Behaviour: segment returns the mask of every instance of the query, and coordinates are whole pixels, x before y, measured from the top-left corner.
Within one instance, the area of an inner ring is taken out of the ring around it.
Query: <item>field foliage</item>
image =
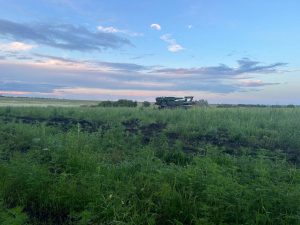
[[[210,107],[189,109],[159,110],[148,107],[129,108],[125,107],[38,108],[32,107],[2,107],[0,111],[0,224],[83,224],[188,224],[207,225],[260,224],[287,225],[300,224],[300,108],[216,108]]]

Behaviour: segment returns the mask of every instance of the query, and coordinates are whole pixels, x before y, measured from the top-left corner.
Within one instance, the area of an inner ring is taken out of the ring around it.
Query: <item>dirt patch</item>
[[[148,125],[145,125],[140,128],[143,136],[143,143],[147,144],[148,142],[149,144],[150,139],[161,134],[164,129],[166,128],[166,124],[165,123],[155,122],[157,123],[152,123]]]
[[[122,124],[124,127],[124,129],[127,135],[137,134],[139,132],[140,124],[140,120],[135,118],[134,119],[126,120],[128,121],[123,121]]]
[[[165,123],[155,122],[157,123],[152,123],[145,125],[141,126],[140,123],[141,122],[139,119],[135,118],[133,119],[127,120],[122,122],[122,124],[124,128],[125,133],[128,135],[133,135],[141,133],[141,134],[143,138],[142,140],[144,144],[148,144],[150,141],[150,139],[156,136],[159,136],[166,127],[166,125]]]
[[[17,122],[15,123],[33,124],[31,125],[43,123],[47,126],[56,127],[64,131],[67,131],[76,127],[79,127],[80,130],[86,132],[92,133],[93,132],[97,132],[100,128],[102,132],[109,129],[109,125],[103,122],[100,121],[94,122],[82,119],[81,120],[63,117],[41,118],[32,117],[28,116],[22,116],[18,117],[2,117],[1,119],[4,123]]]

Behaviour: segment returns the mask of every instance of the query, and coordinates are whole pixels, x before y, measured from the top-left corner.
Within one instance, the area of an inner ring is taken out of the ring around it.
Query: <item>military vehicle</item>
[[[158,105],[159,109],[168,108],[178,108],[176,107],[185,108],[189,108],[196,104],[194,100],[193,102],[193,96],[186,96],[184,97],[158,97],[157,96],[155,105]]]

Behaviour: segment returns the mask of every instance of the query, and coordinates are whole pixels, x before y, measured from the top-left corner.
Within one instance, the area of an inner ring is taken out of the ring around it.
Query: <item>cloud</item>
[[[48,93],[52,93],[54,89],[61,88],[63,88],[63,86],[44,83],[31,83],[27,82],[9,81],[0,81],[0,92],[7,92],[11,91],[18,92],[33,92]]]
[[[188,25],[187,27],[188,29],[192,29],[193,27],[193,25]]]
[[[120,30],[111,26],[109,27],[98,26],[97,29],[102,32],[109,33],[116,33],[120,32]]]
[[[157,30],[161,30],[161,25],[159,24],[154,24],[156,23],[150,25],[151,29]]]
[[[69,69],[70,65],[72,70],[76,65],[80,68],[85,68],[91,70],[97,71],[97,69],[101,71],[108,71],[112,72],[119,71],[136,72],[144,70],[147,70],[151,67],[147,67],[142,65],[131,63],[123,63],[109,62],[93,60],[79,60],[68,58],[66,58],[55,56],[45,54],[41,54],[35,53],[36,54],[32,54],[40,59],[43,58],[45,59],[52,60],[51,62],[55,62],[55,63],[65,67]],[[43,64],[47,64],[50,62],[48,61],[41,61],[39,63]]]
[[[0,44],[0,59],[5,60],[17,59],[18,60],[29,60],[34,59],[31,56],[29,51],[16,51],[9,47],[10,48],[6,48],[7,45],[4,45],[3,48]]]
[[[36,46],[28,44],[21,42],[11,42],[9,43],[0,44],[0,49],[3,51],[15,52],[20,51],[26,51],[30,50]]]
[[[80,61],[73,59],[67,58],[56,56],[49,55],[45,54],[35,53],[32,55],[35,56],[39,58],[40,59],[42,58],[55,60],[60,61],[67,63],[77,63]]]
[[[168,46],[168,50],[171,52],[176,52],[180,51],[184,49],[181,45],[177,44],[171,44]]]
[[[116,28],[111,26],[107,27],[102,26],[98,26],[97,29],[102,32],[107,33],[119,33],[127,35],[134,37],[140,36],[144,36],[143,35],[142,33],[134,32],[128,30],[124,30]]]
[[[147,67],[142,65],[131,63],[121,63],[103,62],[98,62],[96,61],[95,63],[100,66],[110,68],[112,70],[130,71],[134,71],[136,72],[149,69],[151,67]]]
[[[272,85],[279,85],[280,83],[264,82],[260,80],[244,80],[240,82],[239,85],[239,86],[246,87],[260,87]]]
[[[228,78],[236,77],[237,76],[247,74],[257,74],[276,73],[280,71],[278,68],[287,65],[286,63],[275,63],[267,65],[261,65],[261,62],[253,61],[248,58],[243,58],[237,61],[238,67],[230,67],[224,64],[220,64],[219,66],[213,66],[193,68],[166,68],[153,71],[154,73],[167,74],[179,75],[198,76],[207,76],[213,78],[219,78],[223,79],[227,77]]]
[[[2,91],[0,88],[0,95],[6,95],[13,96],[24,95],[28,96],[33,93],[31,92],[26,92],[12,91]]]
[[[53,92],[57,96],[66,96],[70,98],[74,98],[79,99],[77,98],[88,99],[106,99],[115,100],[123,98],[126,98],[138,100],[147,100],[152,101],[158,96],[184,96],[188,93],[185,91],[168,91],[160,90],[162,91],[144,90],[132,90],[120,89],[120,90],[100,88],[92,88],[77,87],[73,88],[68,88],[58,89]],[[197,92],[188,92],[189,95],[197,95],[195,94],[201,95]],[[203,96],[203,93],[200,94]]]
[[[123,98],[127,98],[131,99],[140,100],[140,101],[145,100],[153,101],[157,96],[183,96],[187,95],[198,96],[203,98],[204,94],[203,92],[199,92],[197,91],[193,92],[189,91],[190,92],[184,91],[172,91],[162,90],[158,91],[148,90],[129,90],[123,89],[117,90],[113,89],[95,88],[91,88],[77,87],[75,88],[68,88],[58,89],[54,91],[55,95],[60,96],[67,96],[70,98],[74,98],[79,99],[77,98],[88,99],[97,99],[95,100],[104,99],[108,99],[115,100]]]
[[[23,92],[27,95],[30,93],[44,93],[44,96],[80,97],[85,96],[88,98],[94,94],[104,99],[110,96],[125,96],[125,92],[129,97],[131,93],[135,93],[133,96],[143,99],[142,93],[147,93],[152,96],[168,93],[172,95],[180,93],[183,95],[190,93],[221,94],[225,94],[241,92],[247,92],[255,90],[262,90],[264,86],[275,85],[279,85],[279,83],[265,82],[258,79],[251,79],[239,76],[247,73],[253,76],[258,73],[264,74],[272,71],[276,73],[279,69],[279,65],[286,65],[283,63],[275,63],[268,65],[261,65],[262,63],[248,59],[239,59],[237,67],[231,67],[224,65],[208,67],[192,68],[173,68],[157,69],[158,66],[148,66],[131,63],[123,63],[88,60],[80,60],[55,56],[39,54],[32,54],[36,61],[29,62],[20,61],[18,62],[0,61],[0,92],[10,93]],[[249,68],[249,72],[246,72],[246,68]],[[141,96],[136,94],[141,92]]]
[[[175,39],[173,39],[171,34],[166,34],[164,35],[163,35],[159,38],[169,44],[168,47],[168,51],[172,52],[174,53],[185,49],[180,45],[177,43]]]
[[[282,62],[270,64],[268,65],[259,65],[262,63],[258,61],[253,61],[248,58],[243,58],[237,61],[239,66],[238,70],[237,71],[241,73],[249,73],[251,72],[256,73],[254,72],[263,73],[269,73],[276,72],[278,67],[285,66],[288,64],[286,63],[282,63]]]
[[[44,45],[52,47],[66,50],[89,51],[100,51],[108,48],[113,49],[117,49],[123,46],[128,45],[132,45],[128,39],[118,36],[112,33],[106,33],[98,31],[93,32],[89,30],[84,27],[75,26],[68,24],[44,24],[40,23],[34,24],[23,24],[1,19],[0,20],[0,36],[17,42],[31,42],[40,45]]]
[[[29,56],[17,55],[14,57],[19,60],[32,60],[33,58]]]
[[[155,56],[154,55],[153,53],[149,54],[144,54],[133,57],[129,58],[132,59],[140,59],[151,56]]]

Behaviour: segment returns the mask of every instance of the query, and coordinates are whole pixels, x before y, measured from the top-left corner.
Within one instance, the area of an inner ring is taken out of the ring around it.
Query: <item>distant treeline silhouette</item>
[[[271,107],[274,108],[295,108],[296,106],[291,104],[287,105],[271,105],[255,104],[218,104],[217,107],[220,108],[232,108],[241,107],[245,107],[250,108],[248,107],[259,108]]]
[[[137,107],[137,101],[128,100],[124,99],[121,99],[117,101],[104,101],[100,102],[97,106],[104,107]]]

